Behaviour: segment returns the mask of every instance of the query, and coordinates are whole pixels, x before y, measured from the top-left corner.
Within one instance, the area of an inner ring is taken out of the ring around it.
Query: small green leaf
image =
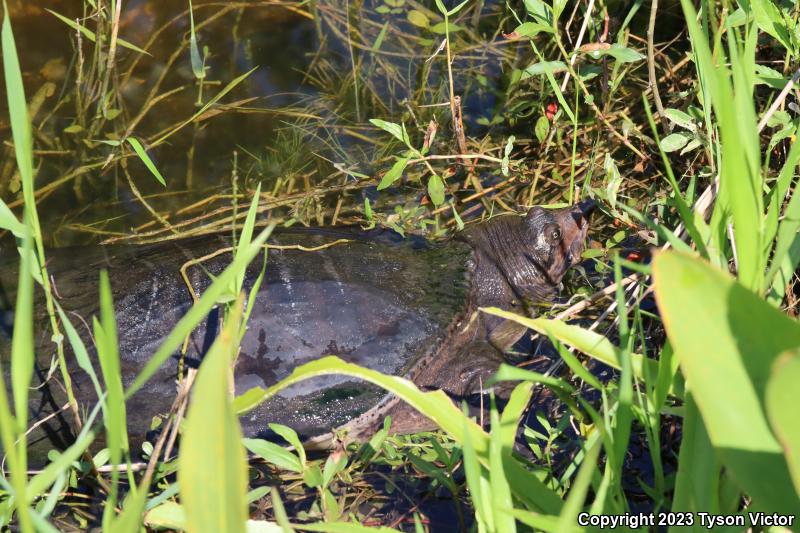
[[[19,221],[13,213],[0,198],[0,229],[4,229],[9,231],[14,234],[18,238],[23,239],[28,232],[27,227]]]
[[[521,79],[526,79],[535,76],[565,72],[567,68],[565,63],[561,61],[546,61],[544,62],[540,62],[529,65],[522,73]]]
[[[256,439],[246,438],[242,440],[243,445],[251,452],[268,462],[282,469],[300,473],[304,470],[300,460],[296,455],[279,445],[262,439]]]
[[[513,33],[520,37],[534,37],[542,32],[552,33],[553,31],[552,27],[536,22],[526,22],[514,28]]]
[[[465,226],[463,221],[457,211],[454,204],[452,202],[451,204],[452,211],[453,213],[454,219],[456,222],[457,227],[459,231],[463,231],[463,230]]]
[[[409,158],[406,157],[398,159],[389,171],[388,170],[381,180],[377,188],[379,191],[387,188],[400,178],[407,165]]]
[[[613,43],[608,49],[596,49],[586,53],[595,59],[606,55],[611,56],[619,63],[628,63],[642,60],[646,57],[638,52],[630,48],[625,47],[617,43]]]
[[[669,108],[664,110],[666,118],[675,124],[687,130],[694,131],[696,127],[691,116],[683,111],[676,109]]]
[[[439,207],[444,202],[445,194],[444,182],[438,175],[433,174],[428,181],[428,194],[435,207]]]
[[[662,149],[666,152],[672,152],[678,150],[682,148],[687,144],[691,137],[683,133],[677,132],[679,133],[673,133],[662,139],[660,145]]]
[[[450,22],[440,22],[429,27],[429,29],[434,33],[442,35],[446,34],[449,30],[449,33],[453,33],[464,30],[465,28],[454,23]]]
[[[190,59],[193,73],[196,79],[205,79],[205,74],[204,61],[200,53],[197,41],[194,23],[192,2],[189,0],[190,30]]]
[[[422,12],[415,9],[408,12],[408,20],[414,25],[418,27],[425,28],[430,25],[430,21],[428,17]]]
[[[370,119],[370,123],[376,126],[389,133],[401,142],[406,144],[407,136],[404,136],[403,131],[403,127],[399,124],[378,119]]]
[[[524,0],[524,4],[527,12],[532,17],[539,23],[552,27],[553,26],[551,8],[546,3],[541,0]]]
[[[542,115],[537,119],[534,130],[537,139],[540,143],[544,143],[546,139],[550,129],[550,122],[546,116]]]

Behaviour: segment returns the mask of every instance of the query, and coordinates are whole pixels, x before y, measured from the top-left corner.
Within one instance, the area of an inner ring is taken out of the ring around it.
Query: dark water
[[[372,177],[389,166],[373,162],[398,149],[386,146],[392,138],[368,124],[369,118],[403,121],[418,138],[432,118],[440,122],[439,139],[451,137],[446,79],[443,53],[429,62],[444,36],[410,24],[407,13],[422,7],[403,2],[325,0],[303,8],[294,3],[253,2],[249,3],[194,2],[194,15],[199,45],[206,48],[207,79],[201,95],[204,103],[235,78],[253,68],[257,69],[219,102],[238,109],[215,105],[213,117],[186,126],[148,154],[168,183],[165,190],[135,156],[126,161],[134,185],[155,209],[164,215],[218,193],[231,193],[235,166],[237,191],[252,190],[257,182],[277,196],[305,188],[340,186],[363,179],[341,173],[342,169]],[[146,143],[196,112],[199,86],[193,77],[188,46],[179,50],[189,33],[187,1],[125,1],[118,36],[148,50],[148,57],[119,46],[110,92],[118,96],[111,107],[122,112],[97,131],[63,131],[80,122],[89,123],[97,111],[101,78],[91,70],[93,48],[85,39],[79,55],[74,31],[44,9],[51,9],[72,20],[84,20],[82,1],[51,0],[37,3],[11,2],[10,10],[29,102],[44,88],[50,89],[33,119],[37,150],[37,189],[68,175],[85,164],[97,166],[49,192],[39,203],[47,240],[56,245],[95,242],[154,219],[136,198],[118,161],[102,164],[120,149],[96,141],[123,137],[142,110],[148,110],[129,132]],[[452,35],[460,50],[453,62],[456,92],[463,95],[467,135],[483,135],[492,129],[486,125],[505,98],[503,65],[514,63],[519,44],[507,45],[497,33],[499,7],[490,3],[481,8],[474,27],[462,20],[463,29]],[[359,187],[343,204],[360,209],[365,194],[374,201],[418,202],[420,186],[379,196],[371,187]],[[0,198],[11,204],[20,199],[19,184],[8,167],[0,172]],[[81,90],[76,90],[76,71],[83,61]],[[210,203],[206,211],[231,203],[228,199]],[[385,25],[389,29],[379,48],[374,48]],[[336,196],[323,200],[322,208],[332,208]],[[3,122],[0,136],[10,138],[8,124]],[[95,18],[83,22],[91,31],[97,27]],[[79,98],[84,100],[83,111],[76,109]],[[427,12],[436,23],[435,7]]]

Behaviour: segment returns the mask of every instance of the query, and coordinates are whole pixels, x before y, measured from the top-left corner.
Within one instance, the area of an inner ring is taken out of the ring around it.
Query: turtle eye
[[[559,241],[561,238],[561,234],[560,229],[557,228],[553,229],[550,235],[552,241]]]

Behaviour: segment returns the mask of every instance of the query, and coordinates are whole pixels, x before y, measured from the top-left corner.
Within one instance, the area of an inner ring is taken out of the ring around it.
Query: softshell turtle
[[[531,313],[531,304],[551,298],[566,271],[580,259],[593,203],[589,201],[563,210],[534,207],[524,216],[499,216],[472,226],[456,239],[434,245],[421,240],[392,238],[394,234],[346,230],[288,230],[272,234],[265,278],[260,286],[234,371],[236,393],[276,383],[298,365],[331,354],[384,373],[407,376],[422,388],[441,388],[457,399],[475,392],[502,360],[502,355],[525,331],[493,317],[474,314],[480,306],[495,306],[521,313]],[[90,340],[88,325],[98,309],[98,274],[101,267],[109,271],[117,318],[123,386],[128,386],[193,301],[179,273],[182,264],[229,245],[223,237],[203,237],[138,246],[53,249],[47,254],[58,300],[86,339]],[[240,418],[245,436],[267,436],[269,422],[289,425],[307,440],[347,423],[350,436],[365,438],[389,414],[394,414],[393,430],[408,433],[430,427],[430,422],[376,388],[346,377],[319,377],[293,386]],[[32,446],[42,440],[42,449],[67,445],[73,436],[67,414],[49,416],[66,402],[57,372],[49,372],[55,350],[40,313],[36,374],[41,384],[31,394],[31,420],[44,420],[29,437]],[[174,399],[179,356],[177,352],[127,404],[128,430],[132,440],[142,439],[156,415],[167,413]],[[184,362],[196,366],[218,333],[218,313],[213,311],[191,337]],[[223,254],[187,269],[194,290],[200,293],[230,261],[230,254]],[[98,400],[88,376],[74,365],[73,386],[84,410]],[[4,261],[0,281],[6,290],[6,310],[16,283],[16,257]],[[8,362],[11,311],[0,317],[0,354]],[[249,268],[245,283],[249,290],[261,267],[257,259]]]

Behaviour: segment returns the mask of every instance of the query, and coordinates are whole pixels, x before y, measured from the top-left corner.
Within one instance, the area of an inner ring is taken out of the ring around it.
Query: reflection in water
[[[379,137],[367,119],[377,117],[405,122],[411,131],[423,131],[429,119],[448,124],[446,77],[441,56],[428,61],[442,40],[441,28],[436,29],[437,14],[428,11],[431,24],[423,29],[409,22],[410,3],[367,1],[357,10],[340,0],[318,2],[314,9],[291,2],[268,1],[248,3],[195,2],[194,11],[198,40],[208,68],[200,99],[206,103],[234,79],[255,67],[250,76],[192,123],[188,123],[147,152],[167,182],[167,190],[157,183],[139,159],[101,142],[135,136],[148,146],[198,112],[199,87],[192,72],[188,49],[189,21],[186,1],[126,1],[120,21],[119,37],[148,50],[148,57],[119,45],[112,75],[103,77],[108,43],[95,46],[82,36],[78,47],[76,31],[47,11],[52,10],[100,35],[106,35],[109,23],[86,11],[80,3],[52,0],[40,3],[12,2],[10,10],[22,57],[27,96],[37,112],[33,119],[39,153],[37,188],[61,179],[64,183],[48,190],[42,210],[47,238],[60,245],[106,237],[151,222],[140,229],[155,229],[153,210],[164,215],[220,192],[249,190],[256,181],[263,181],[262,189],[277,198],[311,188],[346,187],[385,168],[388,138]],[[472,134],[481,131],[501,93],[496,89],[502,63],[513,58],[517,46],[501,46],[491,22],[480,19],[474,29],[459,26],[452,36],[460,45],[454,64],[457,91],[464,96],[464,115]],[[13,181],[13,165],[0,170],[0,196],[12,204],[19,197],[19,184]],[[289,205],[300,218],[335,205],[335,198]],[[207,211],[231,203],[229,197],[202,206]],[[449,125],[440,128],[440,139],[450,137]]]

